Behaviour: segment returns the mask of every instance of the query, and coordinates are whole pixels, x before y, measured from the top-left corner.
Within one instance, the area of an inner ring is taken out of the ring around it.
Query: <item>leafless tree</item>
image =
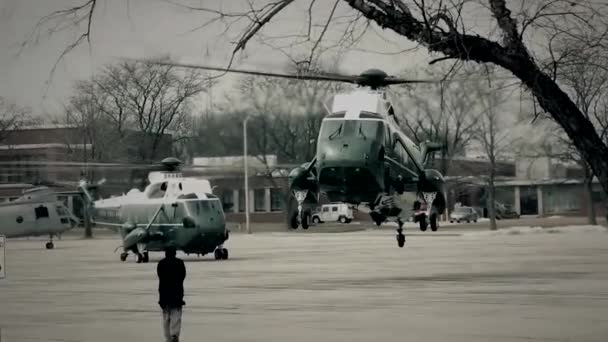
[[[450,162],[456,155],[464,155],[468,146],[473,139],[477,128],[477,122],[483,110],[479,105],[478,93],[487,87],[488,81],[481,69],[473,67],[462,70],[455,74],[455,79],[442,86],[421,84],[414,87],[409,87],[402,91],[397,90],[393,95],[395,108],[400,118],[400,123],[405,132],[417,143],[429,140],[440,143],[443,147],[440,153],[440,170],[445,176],[449,175]],[[432,77],[440,78],[450,72],[448,67],[442,67],[436,70],[428,70],[425,74]]]
[[[122,117],[118,115],[130,115],[135,129],[143,134],[145,148],[138,150],[142,160],[148,160],[154,156],[166,133],[173,132],[179,132],[187,121],[187,116],[190,112],[193,98],[206,90],[208,84],[199,72],[190,72],[182,76],[173,68],[169,66],[160,66],[149,63],[129,62],[124,62],[117,65],[110,65],[103,74],[105,82],[101,82],[105,87],[107,94],[114,99],[116,110],[112,112],[115,116],[117,124],[121,124]],[[115,91],[118,95],[109,95]],[[123,119],[128,123],[130,118]]]
[[[511,151],[509,146],[513,143],[513,138],[508,125],[505,121],[505,117],[504,113],[501,109],[510,95],[504,88],[499,85],[493,89],[481,90],[476,93],[484,109],[478,119],[476,130],[475,138],[481,146],[488,160],[487,189],[487,201],[488,215],[490,219],[490,226],[491,230],[496,230],[496,208],[495,183],[497,167],[497,162],[501,159],[505,158],[506,154]]]
[[[65,142],[70,149],[72,143],[83,147],[69,150],[73,151],[82,151],[72,156],[75,160],[86,162],[91,161],[127,160],[124,136],[124,125],[116,124],[112,109],[108,107],[105,98],[108,94],[96,83],[97,75],[93,80],[79,81],[75,82],[73,93],[64,104],[63,113],[53,120],[55,124],[64,125],[78,129],[78,137],[72,136],[65,136]]]
[[[205,91],[208,83],[199,72],[189,72],[183,75],[170,66],[160,66],[150,63],[128,62],[107,65],[100,73],[89,80],[77,82],[74,94],[67,109],[70,121],[78,123],[81,127],[90,127],[84,131],[89,132],[90,138],[100,145],[97,151],[102,154],[104,142],[136,149],[128,153],[136,153],[142,161],[148,161],[156,155],[159,147],[170,132],[173,143],[187,136],[187,127],[190,121],[191,106],[197,95]],[[105,127],[107,135],[101,139]],[[136,141],[132,138],[137,134]]]
[[[4,142],[8,137],[14,131],[26,125],[36,122],[29,109],[17,105],[0,96],[0,143]]]

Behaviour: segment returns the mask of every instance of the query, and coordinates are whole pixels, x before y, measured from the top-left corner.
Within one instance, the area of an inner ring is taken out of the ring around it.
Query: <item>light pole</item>
[[[247,141],[247,124],[249,117],[248,115],[243,122],[243,138],[244,160],[244,181],[245,203],[245,210],[246,230],[248,234],[251,234],[250,226],[249,211],[249,196],[248,173],[248,164]]]

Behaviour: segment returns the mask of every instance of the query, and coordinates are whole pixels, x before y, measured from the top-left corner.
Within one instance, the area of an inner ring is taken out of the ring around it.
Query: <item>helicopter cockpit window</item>
[[[336,138],[340,136],[342,132],[344,120],[324,120],[321,127],[320,132],[320,138],[322,139],[331,140]]]
[[[382,121],[364,120],[324,120],[320,132],[321,139],[328,140],[333,140],[342,137],[358,137],[364,139],[384,139],[383,135],[384,133],[384,124]]]
[[[359,126],[358,129],[358,137],[366,139],[379,139],[377,138],[383,139],[384,131],[384,126],[383,122],[379,121],[374,121],[360,120],[357,121]]]
[[[359,118],[371,118],[382,119],[382,116],[379,114],[371,112],[363,111],[361,111],[359,115]]]
[[[185,203],[186,210],[189,215],[194,216],[208,215],[214,211],[217,213],[221,213],[221,204],[218,198],[211,200],[190,201]]]
[[[392,145],[392,141],[391,136],[390,129],[389,125],[386,125],[385,128],[385,144],[386,148],[390,148]]]

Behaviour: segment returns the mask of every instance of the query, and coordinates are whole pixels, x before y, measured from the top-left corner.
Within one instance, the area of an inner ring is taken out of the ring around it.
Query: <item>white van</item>
[[[353,217],[353,212],[351,208],[346,204],[342,203],[334,203],[330,204],[326,204],[321,206],[321,208],[313,213],[311,218],[313,223],[317,224],[324,222],[338,221],[342,223],[348,223],[352,221]]]

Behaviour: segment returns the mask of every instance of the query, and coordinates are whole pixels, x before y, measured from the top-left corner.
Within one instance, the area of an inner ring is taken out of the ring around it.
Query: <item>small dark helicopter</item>
[[[331,202],[341,202],[357,206],[364,205],[369,208],[372,220],[379,226],[390,218],[396,218],[398,247],[403,247],[406,238],[403,233],[404,217],[412,217],[404,214],[419,210],[422,205],[427,206],[426,214],[415,216],[422,231],[426,231],[429,222],[432,232],[438,229],[438,215],[445,210],[446,202],[443,176],[436,170],[427,167],[431,154],[441,149],[440,145],[427,141],[418,146],[403,133],[386,90],[390,85],[420,83],[437,83],[433,80],[411,80],[389,76],[381,70],[371,69],[359,75],[348,75],[321,73],[282,74],[167,62],[155,62],[162,65],[283,78],[351,83],[357,85],[353,90],[334,95],[332,107],[324,118],[318,135],[316,156],[311,160],[292,170],[289,175],[290,200],[288,206],[288,225],[294,230],[301,224],[304,229],[308,229],[312,208],[318,206],[322,194]],[[412,194],[410,207],[398,204],[396,197]]]

